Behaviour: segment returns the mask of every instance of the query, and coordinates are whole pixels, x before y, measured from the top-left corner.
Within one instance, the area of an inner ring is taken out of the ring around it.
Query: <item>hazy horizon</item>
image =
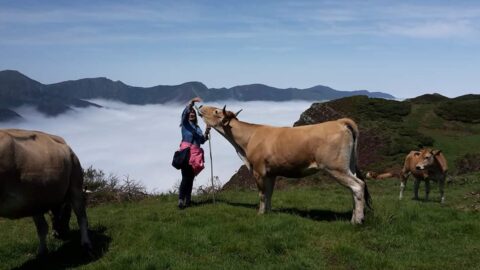
[[[181,138],[181,134],[179,126],[181,112],[185,106],[176,104],[158,105],[132,105],[106,100],[90,100],[103,106],[103,108],[78,108],[55,117],[46,117],[30,107],[21,107],[15,110],[25,117],[25,120],[16,122],[0,122],[0,128],[17,128],[42,131],[62,136],[72,148],[78,156],[84,169],[90,166],[102,170],[107,174],[111,173],[123,178],[128,175],[132,179],[142,182],[147,188],[149,192],[170,192],[181,179],[181,173],[170,165],[174,151],[178,149]],[[239,117],[243,121],[280,126],[292,126],[295,121],[299,119],[301,113],[311,106],[312,102],[261,102],[227,102],[227,109],[234,111],[243,110]],[[225,184],[243,163],[238,157],[233,147],[220,135],[216,131],[212,131],[212,145],[214,172],[214,176],[218,176],[221,183]],[[195,180],[194,187],[210,185],[210,170],[209,149],[208,142],[202,146],[206,154],[206,168]],[[211,105],[221,107],[225,103],[207,103]],[[199,120],[200,126],[204,129],[203,121]]]

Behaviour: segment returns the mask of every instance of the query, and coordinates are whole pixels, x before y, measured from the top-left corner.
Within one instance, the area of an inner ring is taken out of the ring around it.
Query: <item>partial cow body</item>
[[[85,247],[90,248],[90,241],[88,237],[88,225],[82,189],[83,181],[83,172],[78,158],[62,138],[57,136],[37,131],[32,131],[13,129],[2,129],[0,133],[0,216],[13,219],[32,216],[36,225],[40,241],[39,254],[47,253],[46,242],[46,235],[49,230],[43,214],[51,210],[54,215],[53,226],[57,233],[61,234],[68,231],[68,224],[72,207],[77,217],[82,237],[82,243]]]
[[[410,175],[414,175],[414,199],[418,199],[418,193],[420,181],[425,181],[425,199],[428,200],[430,191],[430,180],[438,181],[441,200],[442,204],[445,201],[444,190],[446,176],[448,169],[446,158],[440,150],[422,149],[419,151],[412,151],[406,156],[401,175],[401,182],[399,199],[402,199],[407,180]]]
[[[365,182],[356,176],[357,170],[356,166],[358,131],[356,124],[350,119],[346,118],[314,125],[295,127],[275,127],[248,123],[239,121],[234,113],[209,106],[200,106],[200,113],[207,125],[212,127],[225,137],[234,147],[241,158],[255,177],[260,193],[260,202],[259,213],[262,214],[271,209],[271,197],[273,192],[276,176],[299,177],[311,174],[321,169],[328,171],[338,182],[352,190],[355,206],[352,217],[352,223],[362,223],[364,218],[364,207],[369,205],[369,195]]]

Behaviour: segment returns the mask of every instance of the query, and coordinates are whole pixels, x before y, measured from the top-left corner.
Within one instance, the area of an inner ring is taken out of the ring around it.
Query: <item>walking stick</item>
[[[209,148],[210,156],[211,178],[212,192],[213,202],[215,205],[215,188],[213,180],[213,160],[212,156],[211,139],[211,134],[209,134]]]

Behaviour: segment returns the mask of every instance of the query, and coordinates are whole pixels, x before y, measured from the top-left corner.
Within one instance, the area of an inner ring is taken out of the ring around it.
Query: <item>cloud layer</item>
[[[0,123],[0,128],[16,128],[38,130],[62,136],[69,144],[79,157],[84,168],[91,166],[122,177],[128,176],[145,184],[149,191],[164,192],[171,190],[180,180],[182,174],[171,166],[171,159],[180,142],[181,137],[179,125],[180,117],[183,107],[178,105],[154,105],[138,106],[102,100],[92,101],[105,107],[78,109],[54,118],[45,117],[30,108],[21,108],[17,111],[28,120],[18,123]],[[310,102],[227,102],[229,109],[233,111],[244,109],[238,118],[244,121],[282,126],[290,126],[299,118],[300,114],[310,106]],[[236,154],[232,146],[218,133],[212,131],[212,145],[214,173],[223,184],[232,176],[242,163]],[[206,168],[196,179],[194,186],[209,185],[210,171],[209,149],[207,142],[203,147],[206,153]],[[212,103],[211,105],[220,107],[224,105]],[[201,126],[205,128],[202,121]]]

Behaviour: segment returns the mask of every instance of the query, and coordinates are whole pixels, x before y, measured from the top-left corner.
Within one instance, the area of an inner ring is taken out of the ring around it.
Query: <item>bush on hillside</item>
[[[385,121],[393,121],[397,122],[401,121],[403,117],[409,114],[411,110],[411,104],[392,100],[388,100],[377,98],[370,98],[366,96],[356,96],[335,100],[328,103],[334,109],[341,112],[348,117],[350,117],[359,122],[384,120]]]
[[[457,174],[464,174],[472,172],[480,171],[480,153],[469,153],[455,160],[455,165],[457,172]]]
[[[108,202],[138,201],[148,196],[145,186],[141,183],[127,176],[122,179],[113,174],[106,175],[102,170],[96,169],[91,166],[88,169],[84,170],[84,190],[86,191],[88,204],[92,205],[96,205]]]
[[[437,93],[433,93],[435,94],[426,94],[407,100],[410,102],[418,104],[428,104],[446,101],[450,99],[449,98]]]
[[[468,123],[480,123],[480,98],[475,99],[465,99],[453,100],[442,103],[437,107],[436,107],[434,111],[437,115],[446,120],[454,121],[458,121]]]

